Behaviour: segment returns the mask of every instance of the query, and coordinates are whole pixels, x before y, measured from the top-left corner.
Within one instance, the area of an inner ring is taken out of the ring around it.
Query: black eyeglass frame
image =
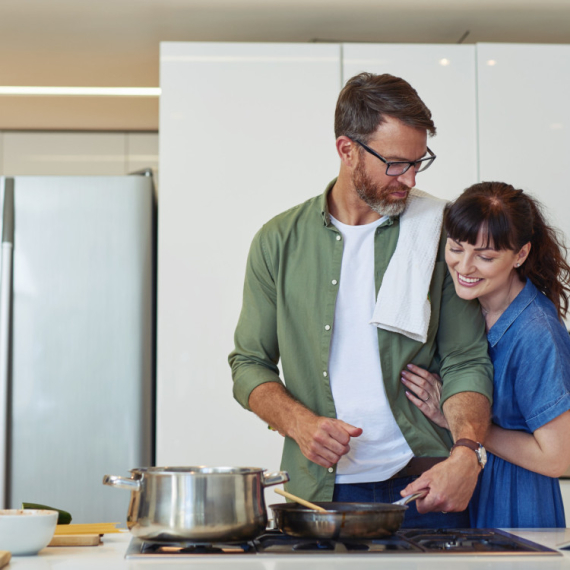
[[[430,156],[419,159],[415,161],[389,161],[372,149],[358,139],[349,139],[361,146],[366,151],[374,156],[386,164],[386,176],[400,176],[406,173],[413,165],[414,169],[416,164],[429,161],[427,165],[423,168],[420,167],[416,172],[422,172],[428,169],[437,157],[427,146],[426,148]],[[395,174],[390,174],[388,171],[392,165],[407,165],[401,173]]]

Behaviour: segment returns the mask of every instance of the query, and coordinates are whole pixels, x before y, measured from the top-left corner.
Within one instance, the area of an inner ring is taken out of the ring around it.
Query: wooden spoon
[[[326,512],[326,509],[322,507],[310,502],[303,499],[280,489],[274,489],[274,492],[280,495],[290,499],[297,503],[317,511]]]

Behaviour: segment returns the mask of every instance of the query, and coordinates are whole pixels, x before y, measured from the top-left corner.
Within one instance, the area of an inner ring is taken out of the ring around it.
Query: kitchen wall
[[[107,132],[25,131],[0,131],[0,175],[124,175],[145,168],[152,168],[156,178],[158,171],[158,133]]]

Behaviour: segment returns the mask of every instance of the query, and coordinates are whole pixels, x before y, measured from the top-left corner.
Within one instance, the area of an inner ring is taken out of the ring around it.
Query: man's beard
[[[382,216],[389,216],[391,217],[400,215],[405,209],[408,201],[410,188],[402,183],[383,187],[373,182],[365,172],[363,161],[359,160],[352,177],[352,181],[359,197],[374,211]],[[409,193],[405,199],[392,199],[390,194],[394,192],[402,192],[404,191]]]

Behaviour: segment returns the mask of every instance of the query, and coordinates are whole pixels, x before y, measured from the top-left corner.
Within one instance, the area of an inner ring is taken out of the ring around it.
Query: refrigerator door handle
[[[3,219],[2,242],[2,254],[0,284],[0,508],[7,508],[7,482],[9,441],[8,422],[9,413],[8,406],[9,376],[10,348],[10,328],[12,276],[14,229],[14,178],[4,178],[4,187]]]

